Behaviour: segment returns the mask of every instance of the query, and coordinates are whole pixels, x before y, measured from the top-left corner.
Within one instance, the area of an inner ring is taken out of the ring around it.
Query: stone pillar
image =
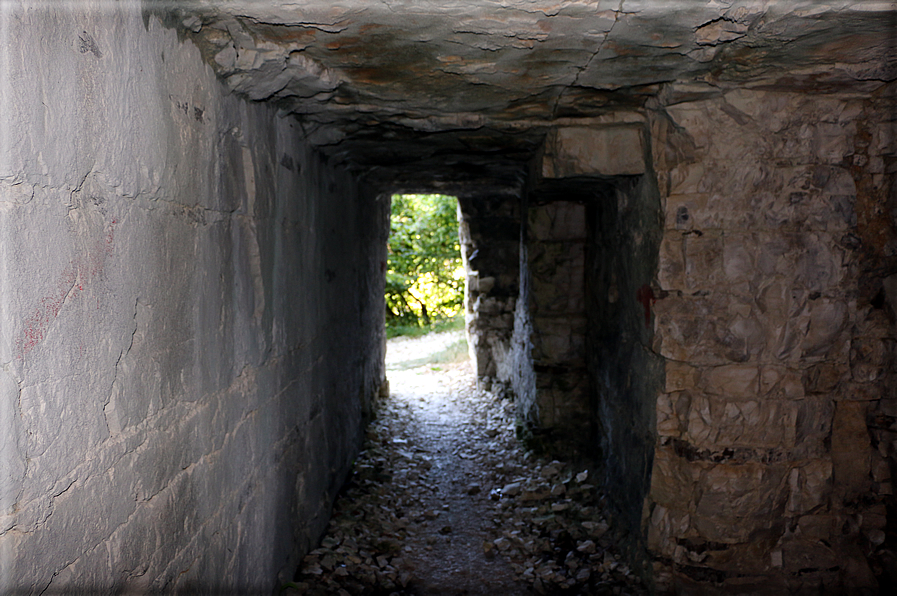
[[[496,380],[503,382],[508,380],[507,360],[513,327],[514,313],[519,286],[519,253],[520,219],[519,194],[503,196],[477,197],[459,197],[461,251],[467,275],[465,300],[466,326],[471,357],[475,363],[478,385],[488,391]]]
[[[643,132],[638,122],[622,124],[560,128],[549,132],[542,157],[535,165],[535,180],[528,195],[521,263],[521,299],[525,308],[518,308],[514,342],[517,368],[514,378],[520,416],[533,438],[545,437],[547,448],[571,455],[598,454],[600,425],[613,430],[610,450],[617,462],[630,460],[619,450],[642,454],[652,442],[647,420],[636,415],[638,430],[632,431],[634,411],[641,408],[603,407],[622,395],[614,388],[606,390],[608,378],[625,383],[607,363],[594,357],[609,342],[626,353],[637,342],[647,342],[642,319],[630,317],[623,323],[605,320],[594,311],[605,308],[606,296],[632,287],[630,311],[635,303],[635,288],[650,282],[653,274],[649,237],[642,226],[657,227],[656,207],[651,212],[652,195],[643,195],[636,181],[645,170]],[[628,404],[642,404],[643,394],[626,396]],[[597,415],[602,407],[614,420],[601,421]],[[641,258],[642,265],[633,273],[629,262]],[[643,446],[632,444],[631,436],[638,436]],[[604,246],[608,237],[614,238],[615,246]],[[618,340],[623,336],[636,339],[628,342]],[[636,330],[626,333],[626,325]],[[642,480],[644,469],[636,474]]]
[[[894,154],[894,138],[883,135],[885,111],[871,100],[740,90],[712,99],[666,107],[653,121],[654,157],[666,215],[658,278],[668,297],[656,303],[654,349],[666,359],[666,384],[655,409],[658,433],[651,487],[644,518],[659,591],[735,590],[798,591],[824,585],[835,594],[876,588],[876,580],[867,560],[885,538],[886,502],[892,501],[891,472],[894,462],[893,373],[894,315],[888,310],[887,267],[867,268],[864,259],[895,244],[894,226],[872,216],[864,226],[863,205],[882,204],[894,177],[884,172],[881,153]],[[863,113],[870,122],[866,131],[856,117]]]
[[[539,430],[552,432],[551,440],[564,449],[582,449],[590,438],[589,385],[585,363],[585,345],[587,330],[585,298],[585,257],[587,238],[586,204],[567,201],[558,201],[541,204],[530,204],[527,213],[527,241],[526,264],[531,277],[528,305],[533,328],[531,353],[535,378],[535,402],[531,405],[537,413]]]

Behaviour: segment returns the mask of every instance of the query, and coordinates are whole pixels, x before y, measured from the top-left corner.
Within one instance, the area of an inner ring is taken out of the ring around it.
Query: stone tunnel
[[[896,136],[897,4],[872,0],[456,0],[451,2],[121,1],[40,2],[0,1],[0,592],[7,594],[96,593],[273,593],[320,536],[361,441],[373,400],[384,380],[384,279],[390,198],[394,192],[436,192],[458,196],[461,245],[467,269],[467,330],[480,386],[514,396],[522,436],[560,454],[597,461],[616,521],[627,529],[627,555],[657,593],[874,593],[885,588],[869,553],[897,544],[893,475],[897,472],[897,141]]]

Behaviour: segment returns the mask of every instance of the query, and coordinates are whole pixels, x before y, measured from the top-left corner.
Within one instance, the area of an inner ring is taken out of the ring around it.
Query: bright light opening
[[[386,278],[386,325],[390,335],[406,334],[415,330],[428,330],[450,326],[462,316],[465,272],[462,262],[458,234],[457,197],[438,194],[398,194],[392,196],[391,228],[388,246],[388,262]]]

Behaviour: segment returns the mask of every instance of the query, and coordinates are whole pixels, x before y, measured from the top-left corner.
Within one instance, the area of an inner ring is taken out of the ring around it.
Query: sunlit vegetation
[[[443,328],[461,312],[463,301],[464,275],[458,238],[457,201],[455,197],[436,194],[409,194],[392,196],[391,231],[388,246],[388,264],[386,278],[386,325],[390,335],[406,334],[410,331]]]

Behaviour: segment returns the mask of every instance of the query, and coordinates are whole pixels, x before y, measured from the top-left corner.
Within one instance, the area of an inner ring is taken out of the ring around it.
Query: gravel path
[[[645,592],[614,554],[598,491],[588,483],[589,472],[554,461],[541,460],[522,450],[514,437],[513,403],[476,389],[469,363],[431,362],[463,337],[463,332],[448,332],[415,339],[389,340],[386,365],[392,394],[380,403],[377,418],[368,428],[365,449],[359,456],[351,478],[334,507],[333,518],[320,547],[306,557],[288,594],[461,595],[519,596],[533,594],[640,594]]]

